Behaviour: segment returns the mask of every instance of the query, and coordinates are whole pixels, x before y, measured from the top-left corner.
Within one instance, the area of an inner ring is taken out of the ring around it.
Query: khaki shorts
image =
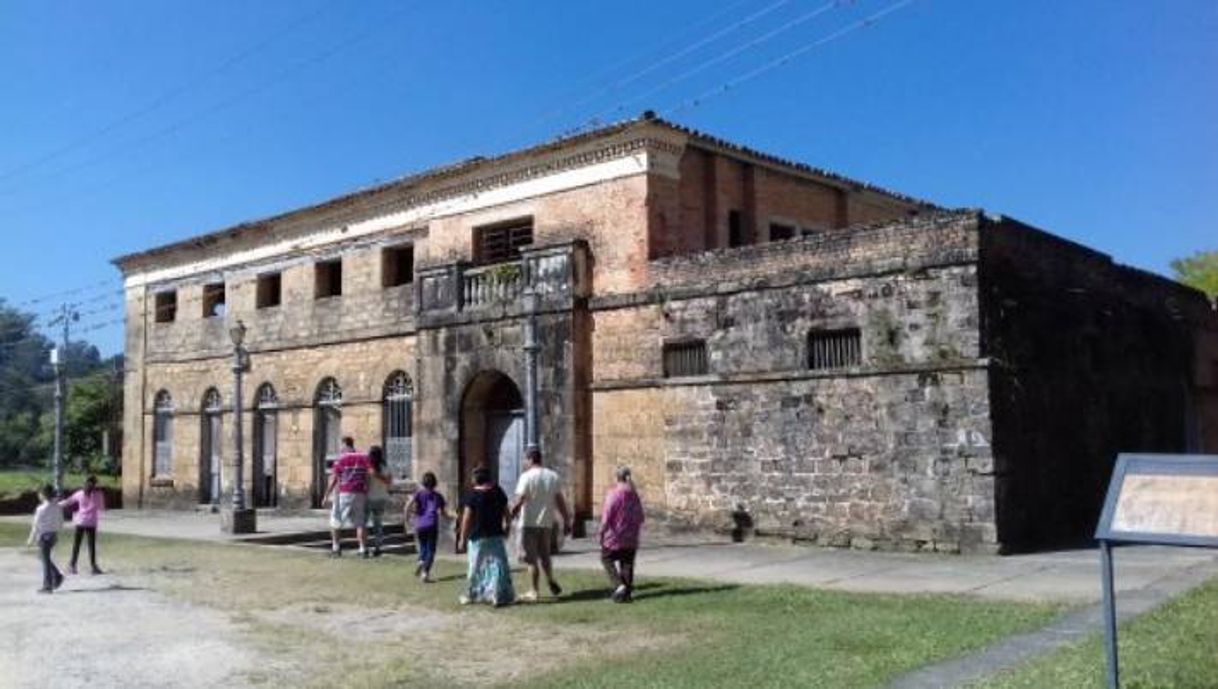
[[[527,564],[549,563],[551,558],[551,548],[552,528],[538,527],[524,527],[521,534],[521,542],[523,553],[523,559]]]
[[[330,527],[335,530],[348,526],[363,528],[365,524],[365,517],[366,495],[361,493],[338,493],[332,505],[330,516]]]

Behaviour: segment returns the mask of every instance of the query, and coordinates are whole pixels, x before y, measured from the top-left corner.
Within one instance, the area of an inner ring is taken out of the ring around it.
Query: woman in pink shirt
[[[632,601],[634,563],[644,516],[641,500],[631,478],[631,469],[621,466],[616,472],[617,483],[606,495],[601,512],[600,540],[601,544],[601,562],[614,588],[612,598],[614,602],[623,603]]]
[[[91,571],[95,575],[103,573],[96,563],[96,535],[100,514],[104,509],[104,493],[97,488],[97,480],[95,476],[89,476],[86,480],[85,487],[59,503],[61,509],[75,504],[76,510],[73,517],[75,529],[74,541],[69,566],[69,574],[77,574],[76,566],[83,536],[87,537]]]

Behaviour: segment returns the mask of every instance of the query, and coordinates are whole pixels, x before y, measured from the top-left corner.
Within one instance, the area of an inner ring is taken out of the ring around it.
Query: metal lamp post
[[[232,369],[234,376],[234,394],[233,398],[234,420],[234,458],[233,485],[231,511],[225,512],[222,518],[222,528],[225,532],[236,534],[253,533],[256,529],[256,511],[247,507],[245,499],[243,467],[244,463],[243,442],[243,405],[242,376],[248,369],[248,352],[242,347],[247,329],[240,319],[228,330],[234,347]]]
[[[523,349],[525,354],[525,452],[539,448],[537,373],[537,362],[540,346],[537,340],[537,313],[539,305],[539,296],[530,285],[522,292],[522,299],[526,314]]]

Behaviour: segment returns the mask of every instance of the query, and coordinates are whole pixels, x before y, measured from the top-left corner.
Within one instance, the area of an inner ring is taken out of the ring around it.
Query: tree
[[[54,371],[50,363],[51,341],[35,329],[36,315],[10,306],[0,299],[0,467],[48,465],[52,452],[54,429]],[[72,384],[65,405],[65,457],[92,459],[99,453],[101,432],[119,418],[113,373],[115,362],[121,363],[121,357],[103,362],[95,346],[82,341],[71,341],[62,354],[65,370]]]
[[[1170,266],[1174,272],[1177,280],[1182,283],[1204,292],[1211,300],[1218,299],[1218,250],[1200,251],[1190,257],[1181,258],[1171,261]]]

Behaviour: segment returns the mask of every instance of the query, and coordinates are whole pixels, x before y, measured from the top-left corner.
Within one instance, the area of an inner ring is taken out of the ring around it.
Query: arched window
[[[314,474],[314,507],[320,507],[330,467],[337,458],[340,450],[342,389],[334,378],[329,377],[322,380],[317,389],[315,397]]]
[[[255,396],[253,425],[253,477],[255,507],[275,507],[277,502],[277,415],[279,404],[277,395],[271,383],[263,383],[257,390]]]
[[[223,439],[222,434],[222,397],[215,387],[208,389],[204,394],[202,403],[199,472],[199,503],[218,504],[220,499]]]
[[[154,398],[154,421],[153,425],[154,447],[153,469],[152,475],[156,477],[167,477],[172,475],[172,425],[174,410],[172,399],[169,392],[161,389]]]
[[[412,409],[413,387],[409,377],[404,371],[396,371],[390,375],[385,384],[383,394],[383,442],[390,471],[395,478],[407,478],[411,476],[412,466]]]

